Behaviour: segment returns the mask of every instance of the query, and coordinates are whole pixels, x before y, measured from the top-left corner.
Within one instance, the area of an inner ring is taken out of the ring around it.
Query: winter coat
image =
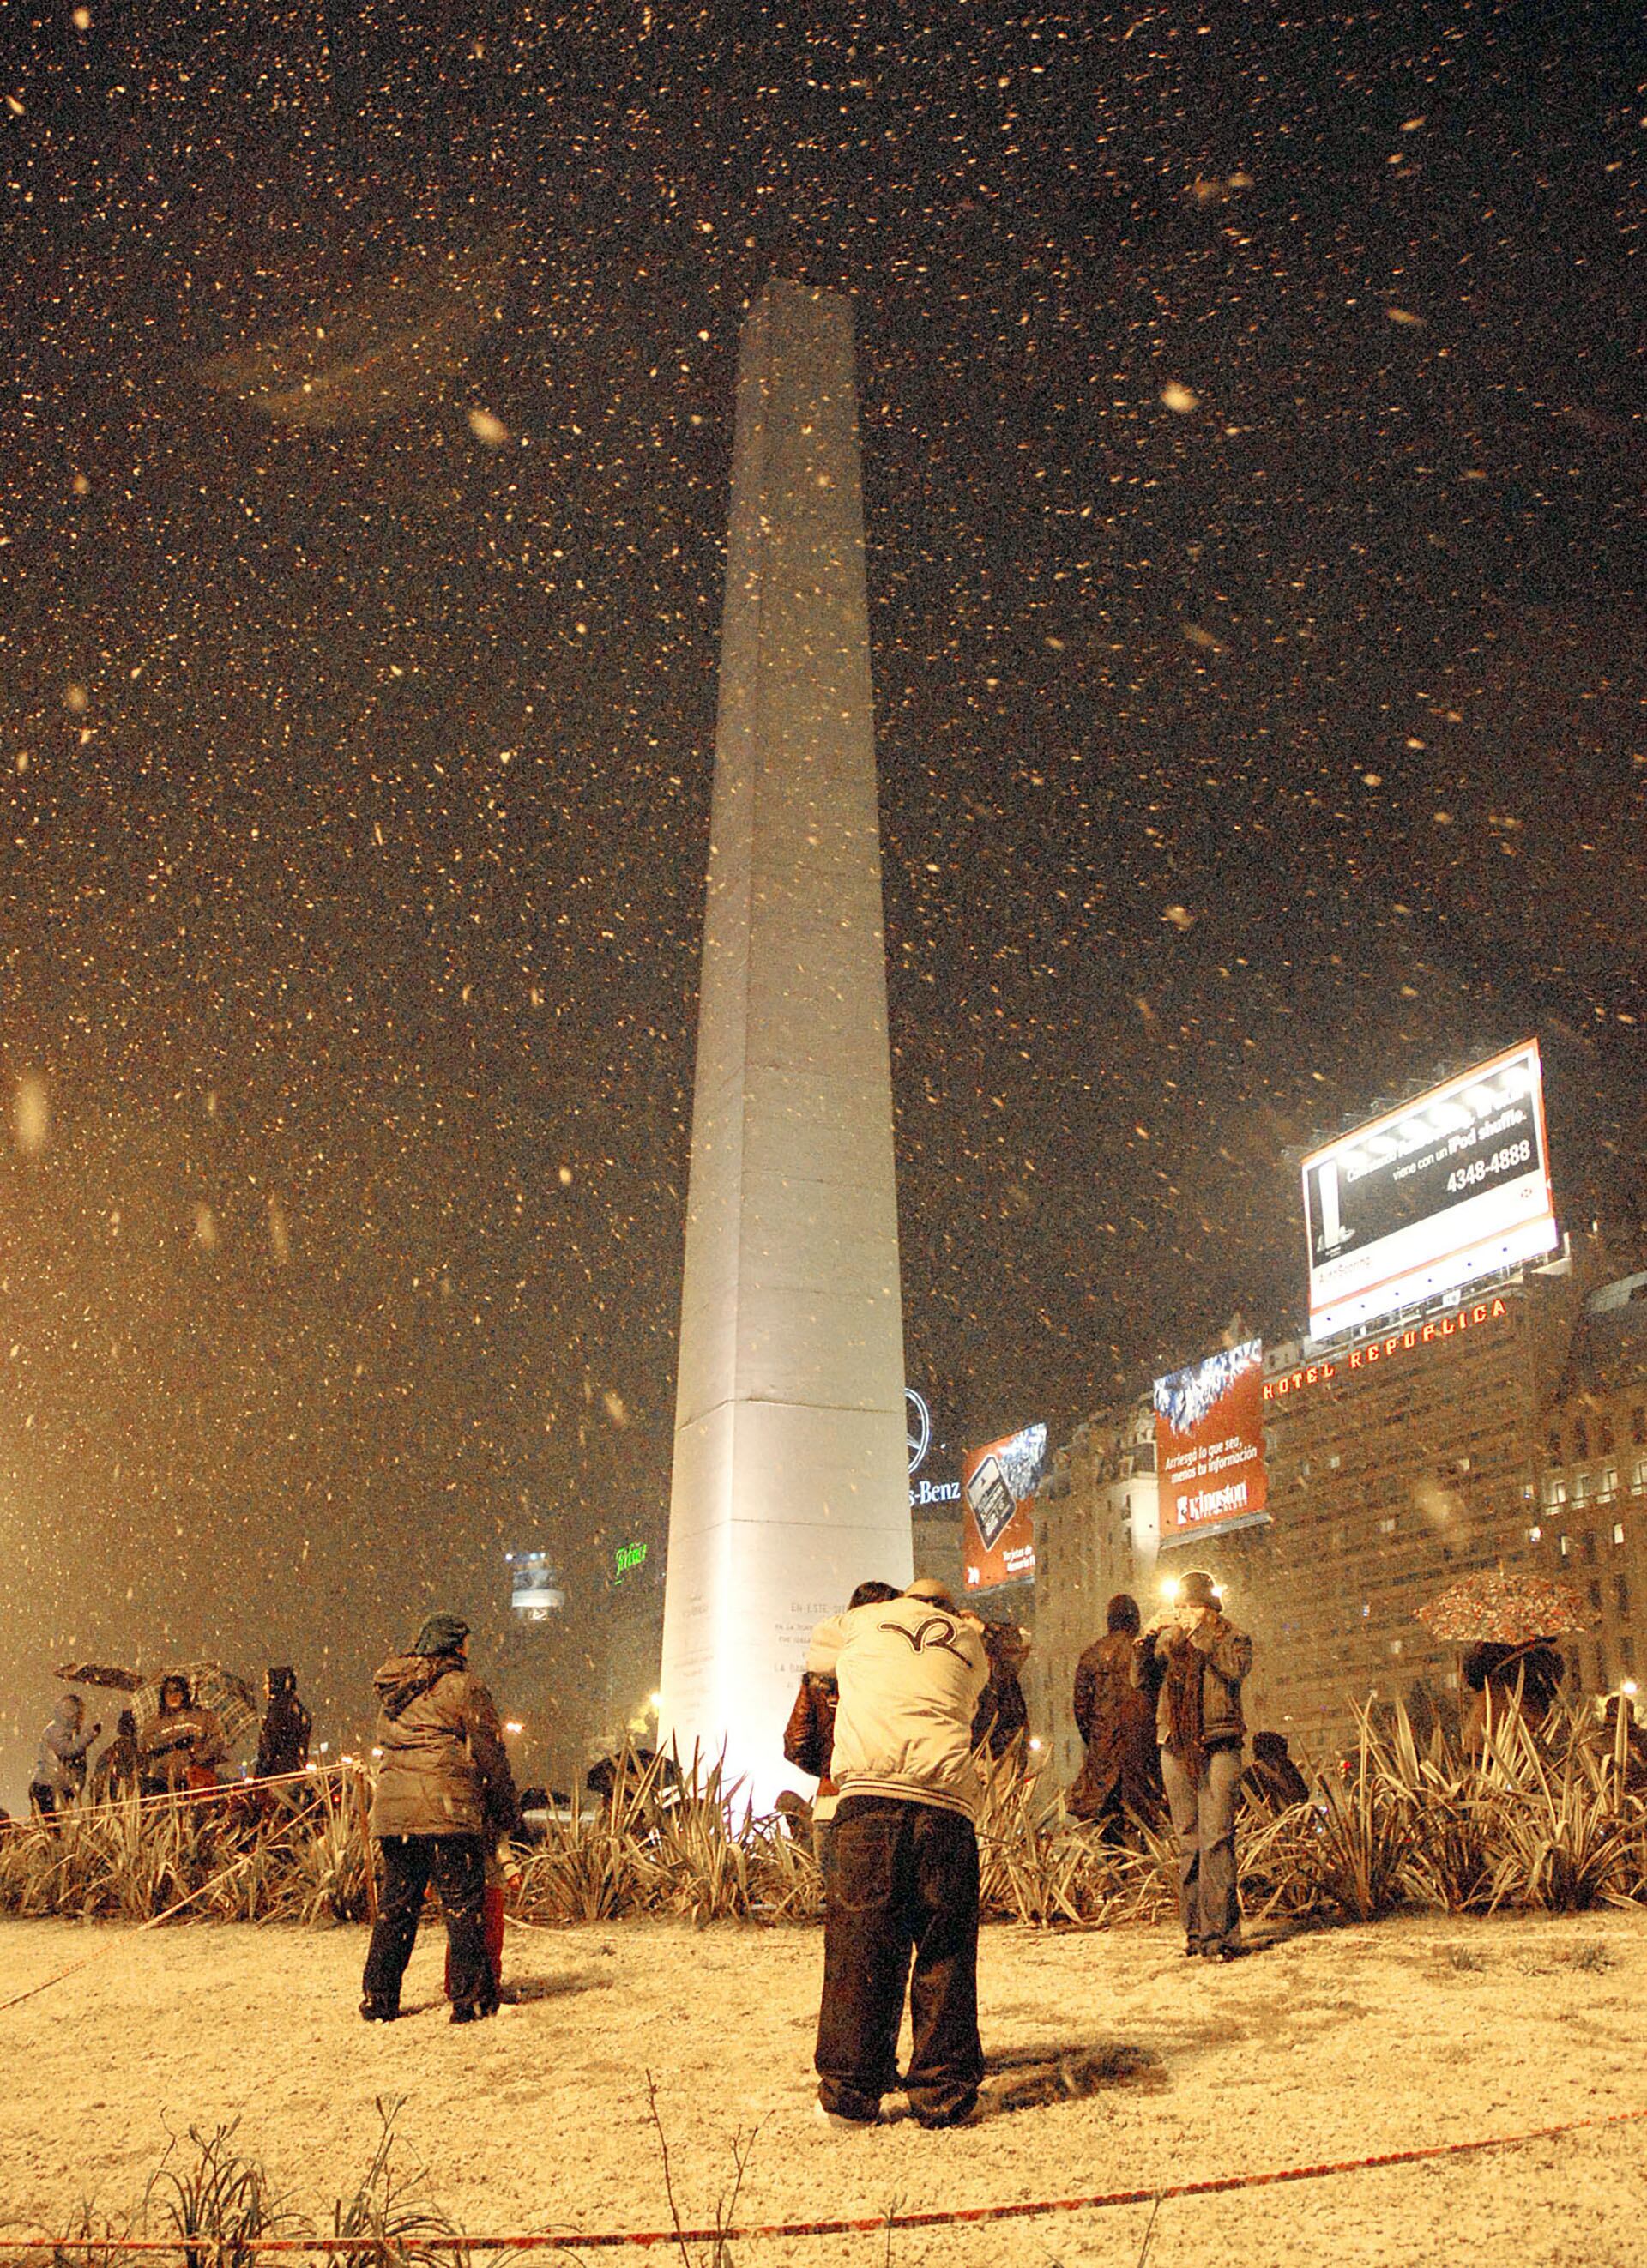
[[[1241,1785],[1254,1801],[1279,1812],[1309,1800],[1308,1786],[1290,1756],[1258,1756],[1244,1770]]]
[[[809,1674],[835,1678],[839,1691],[830,1772],[843,1798],[879,1794],[974,1815],[981,1786],[972,1761],[971,1723],[988,1677],[984,1643],[976,1624],[925,1599],[902,1597],[849,1610],[818,1625],[805,1663]]]
[[[1188,1635],[1174,1624],[1155,1633],[1145,1632],[1134,1641],[1133,1681],[1143,1690],[1156,1696],[1158,1746],[1171,1750],[1174,1747],[1166,1674],[1170,1656],[1187,1646],[1202,1657],[1201,1692],[1203,1746],[1208,1749],[1242,1747],[1246,1731],[1241,1705],[1241,1682],[1252,1668],[1253,1641],[1220,1614],[1208,1614]]]
[[[391,1657],[373,1675],[380,1705],[373,1742],[381,1755],[371,1817],[371,1830],[376,1837],[473,1835],[514,1832],[518,1827],[518,1803],[497,1713],[486,1686],[454,1657],[408,1655]]]
[[[1074,1718],[1087,1753],[1068,1800],[1069,1808],[1078,1818],[1092,1820],[1124,1807],[1149,1820],[1158,1816],[1164,1799],[1158,1757],[1155,1705],[1151,1696],[1132,1682],[1134,1633],[1118,1629],[1087,1647],[1077,1662],[1074,1690]]]
[[[984,1621],[982,1630],[989,1678],[974,1713],[970,1736],[974,1749],[987,1744],[991,1756],[998,1759],[1027,1731],[1028,1713],[1018,1674],[1032,1648],[1029,1634],[1017,1625]]]
[[[141,1766],[140,1745],[136,1735],[117,1734],[98,1757],[92,1770],[91,1792],[92,1801],[104,1804],[130,1795],[137,1790]]]
[[[85,1727],[66,1704],[61,1704],[43,1732],[32,1785],[46,1787],[59,1798],[77,1796],[85,1784],[86,1774],[86,1753],[98,1734],[98,1727]]]
[[[1465,1755],[1479,1758],[1487,1746],[1489,1718],[1496,1725],[1519,1705],[1529,1726],[1537,1731],[1558,1696],[1566,1669],[1559,1652],[1547,1641],[1519,1646],[1480,1643],[1466,1657],[1462,1665],[1463,1683],[1473,1697],[1460,1734]]]
[[[805,1672],[784,1732],[783,1752],[786,1761],[823,1782],[829,1780],[838,1694],[835,1680]]]
[[[215,1712],[195,1703],[183,1708],[158,1713],[142,1727],[138,1735],[141,1779],[145,1786],[170,1793],[215,1781],[220,1766],[228,1759],[228,1746],[221,1724]]]
[[[254,1773],[257,1778],[275,1778],[301,1772],[307,1765],[312,1723],[311,1714],[292,1690],[283,1689],[270,1696],[262,1721]]]

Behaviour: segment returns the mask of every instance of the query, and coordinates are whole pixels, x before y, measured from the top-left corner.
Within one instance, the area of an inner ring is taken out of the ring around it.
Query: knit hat
[[[1106,1613],[1107,1631],[1113,1634],[1118,1631],[1137,1632],[1141,1626],[1141,1615],[1136,1601],[1129,1594],[1116,1594],[1109,1600]]]
[[[1180,1579],[1175,1594],[1175,1602],[1180,1605],[1194,1605],[1215,1607],[1219,1603],[1211,1574],[1202,1571],[1192,1571]]]
[[[438,1657],[460,1653],[469,1634],[469,1626],[460,1616],[442,1613],[430,1616],[424,1621],[410,1649],[414,1654],[424,1657]]]

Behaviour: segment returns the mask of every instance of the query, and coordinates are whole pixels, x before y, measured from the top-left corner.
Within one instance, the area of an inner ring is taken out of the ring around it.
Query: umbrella
[[[1580,1593],[1565,1582],[1536,1575],[1484,1572],[1461,1578],[1417,1610],[1417,1616],[1439,1641],[1456,1644],[1494,1643],[1518,1646],[1590,1628],[1599,1618]]]
[[[93,1663],[63,1664],[54,1670],[54,1675],[65,1682],[134,1693],[144,1685],[143,1673],[118,1666]]]
[[[202,1661],[176,1666],[142,1683],[134,1695],[132,1706],[140,1727],[158,1713],[160,1686],[166,1675],[186,1675],[196,1704],[216,1713],[230,1747],[237,1750],[255,1744],[261,1723],[261,1709],[246,1679],[216,1661]]]

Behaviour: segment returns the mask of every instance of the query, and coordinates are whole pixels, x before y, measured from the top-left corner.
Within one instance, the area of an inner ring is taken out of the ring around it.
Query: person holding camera
[[[1235,1823],[1245,1735],[1240,1687],[1253,1663],[1252,1639],[1226,1619],[1210,1574],[1196,1570],[1180,1580],[1173,1609],[1140,1633],[1134,1648],[1133,1683],[1155,1697],[1162,1772],[1180,1857],[1180,1907],[1186,1934],[1185,1955],[1224,1961],[1237,1959],[1242,1950],[1235,1850]]]

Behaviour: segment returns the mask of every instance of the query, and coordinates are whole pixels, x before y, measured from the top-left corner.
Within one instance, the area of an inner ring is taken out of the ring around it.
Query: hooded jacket
[[[974,1712],[989,1676],[984,1642],[975,1624],[928,1599],[904,1597],[850,1609],[820,1624],[813,1636],[805,1667],[810,1675],[835,1677],[839,1692],[830,1773],[843,1798],[872,1794],[923,1803],[972,1817],[976,1808],[981,1782],[972,1761],[971,1730]]]
[[[42,1734],[33,1785],[46,1787],[60,1798],[79,1793],[86,1776],[86,1753],[97,1735],[96,1729],[84,1724],[84,1712],[77,1715],[68,1700],[59,1703],[55,1714]]]
[[[378,1837],[497,1834],[512,1831],[518,1826],[518,1802],[497,1714],[487,1687],[454,1656],[393,1655],[376,1671],[373,1683],[380,1701],[373,1742],[381,1753],[370,1829]]]

